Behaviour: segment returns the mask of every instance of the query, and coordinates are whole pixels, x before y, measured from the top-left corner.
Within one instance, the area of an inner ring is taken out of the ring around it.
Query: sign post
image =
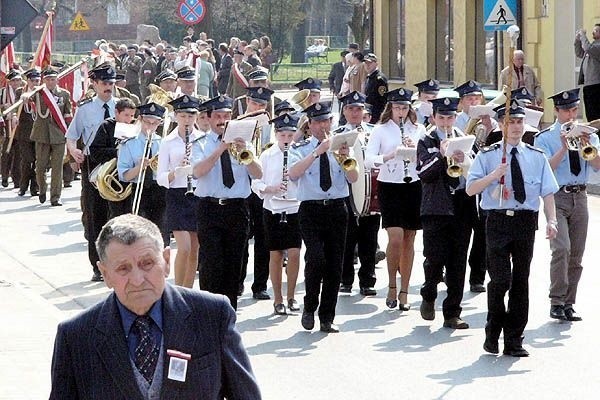
[[[516,24],[517,4],[517,0],[484,0],[484,30],[488,31],[507,30],[509,26]]]
[[[181,0],[178,7],[178,15],[186,25],[194,25],[200,23],[204,18],[206,14],[207,9],[204,0]]]
[[[77,12],[77,13],[69,29],[71,31],[86,31],[90,30],[90,28],[87,22],[83,16],[81,12]]]

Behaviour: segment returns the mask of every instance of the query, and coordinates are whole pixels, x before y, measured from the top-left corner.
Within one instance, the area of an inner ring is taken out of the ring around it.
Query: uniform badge
[[[156,108],[154,104],[153,103],[149,109],[151,112],[155,112],[156,110]]]
[[[566,91],[562,93],[562,98],[566,100],[570,97],[569,96],[568,91],[567,93]]]
[[[514,103],[511,105],[511,109],[513,110],[516,110],[518,106],[516,103]]]
[[[450,100],[447,98],[445,98],[444,101],[444,105],[448,106],[449,104],[450,106]]]
[[[527,89],[524,87],[521,92],[523,95],[527,95],[528,93]]]
[[[399,94],[402,96],[406,95],[405,94],[405,92],[403,88],[402,87],[399,91]]]
[[[316,103],[318,104],[315,104],[315,110],[320,111],[322,107],[320,103]]]
[[[353,97],[354,100],[359,100],[359,97],[357,93],[355,93]]]
[[[428,84],[428,85],[432,87],[436,85],[435,84],[433,80],[430,80]]]
[[[287,124],[287,122],[288,124],[290,120],[288,116],[286,115],[283,120],[283,122]]]
[[[220,96],[219,97],[219,102],[222,103],[225,101],[224,96],[222,95]]]
[[[385,86],[381,86],[378,88],[378,92],[380,96],[384,96],[385,95],[387,91]]]
[[[468,86],[470,87],[474,87],[475,85],[473,81],[472,80],[470,81],[469,82]]]
[[[182,99],[183,104],[184,103],[188,103],[189,102],[189,98],[186,96],[185,95]]]
[[[258,94],[262,94],[263,92],[263,91],[262,87],[259,87],[257,91]]]
[[[312,78],[309,78],[307,81],[308,84],[312,84],[314,82]]]
[[[111,68],[113,67],[110,67],[106,70],[107,74],[111,75],[115,73],[115,71]]]

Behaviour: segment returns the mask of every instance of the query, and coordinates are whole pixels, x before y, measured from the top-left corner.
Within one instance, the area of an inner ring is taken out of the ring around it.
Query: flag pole
[[[47,34],[51,24],[54,12],[52,9],[51,11],[47,11],[46,13],[48,17],[46,22],[41,37],[40,35],[40,40],[37,47],[36,52],[32,61],[32,62],[29,67],[32,68],[35,66],[35,62],[37,61],[39,57],[44,44],[45,43]],[[40,64],[40,68],[42,67]]]

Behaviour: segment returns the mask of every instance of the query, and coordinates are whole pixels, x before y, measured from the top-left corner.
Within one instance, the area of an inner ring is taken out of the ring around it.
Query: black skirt
[[[195,195],[187,196],[185,195],[187,188],[168,188],[166,196],[166,226],[169,231],[182,231],[197,232],[197,211],[199,198]]]
[[[286,214],[287,223],[281,223],[281,214],[274,214],[270,211],[266,209],[263,209],[263,219],[265,235],[266,246],[269,251],[283,250],[291,248],[300,248],[302,243],[298,213]]]
[[[421,195],[421,181],[417,181],[409,183],[400,183],[378,182],[378,191],[382,217],[382,228],[394,227],[398,227],[409,230],[417,230],[422,229],[420,215]]]

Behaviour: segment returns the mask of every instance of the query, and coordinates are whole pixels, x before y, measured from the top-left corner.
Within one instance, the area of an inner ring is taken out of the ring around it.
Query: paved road
[[[532,267],[530,320],[526,332],[525,344],[532,354],[527,360],[487,355],[482,350],[486,297],[465,292],[463,316],[473,327],[465,331],[453,331],[443,328],[439,301],[436,321],[430,322],[420,319],[418,288],[423,279],[421,251],[417,252],[409,299],[414,308],[410,312],[388,311],[384,305],[386,276],[384,268],[378,268],[378,296],[366,299],[355,292],[340,296],[336,320],[343,332],[327,336],[319,332],[305,332],[300,325],[300,315],[273,316],[271,301],[256,302],[247,291],[239,302],[238,325],[266,399],[506,399],[596,399],[600,390],[597,368],[600,352],[596,344],[600,325],[598,314],[600,273],[594,261],[600,259],[600,248],[593,245],[600,232],[600,198],[591,197],[590,241],[584,261],[585,267],[577,309],[585,320],[574,324],[551,321],[547,316],[549,308],[547,296],[549,251],[547,242],[539,235]],[[48,396],[50,363],[55,329],[58,322],[103,298],[108,293],[103,284],[88,282],[91,275],[80,219],[78,187],[78,182],[63,192],[64,207],[56,208],[39,204],[36,198],[17,198],[15,190],[0,189],[0,319],[0,399],[40,399]],[[304,287],[301,283],[298,299],[302,299]],[[382,233],[380,243],[385,246],[386,240]],[[418,234],[417,249],[421,249],[421,240]],[[250,271],[246,288],[252,279]]]

